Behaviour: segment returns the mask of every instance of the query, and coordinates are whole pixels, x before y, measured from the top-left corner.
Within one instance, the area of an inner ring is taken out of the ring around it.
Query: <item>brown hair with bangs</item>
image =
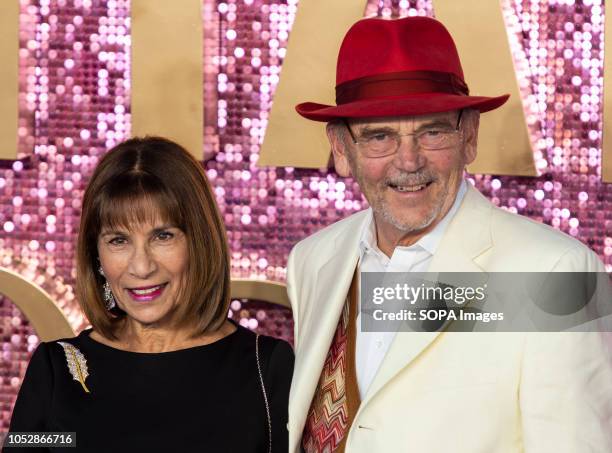
[[[96,331],[108,338],[116,339],[115,331],[125,314],[119,310],[107,311],[102,295],[102,287],[105,280],[98,270],[100,266],[97,247],[99,235],[106,228],[127,227],[131,225],[159,220],[175,225],[185,233],[188,246],[187,276],[179,295],[181,301],[178,305],[176,314],[179,325],[194,327],[194,336],[217,330],[226,319],[230,300],[230,262],[225,229],[211,188],[201,164],[180,145],[162,137],[131,138],[113,148],[101,159],[90,180],[84,195],[77,247],[77,292],[80,306]]]

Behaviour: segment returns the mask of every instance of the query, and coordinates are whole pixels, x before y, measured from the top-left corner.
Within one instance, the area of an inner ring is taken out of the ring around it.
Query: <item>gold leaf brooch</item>
[[[90,393],[90,392],[85,383],[85,381],[88,376],[88,371],[86,359],[79,349],[69,343],[63,342],[57,342],[63,347],[65,354],[68,368],[74,380],[78,381],[82,386],[85,392]]]

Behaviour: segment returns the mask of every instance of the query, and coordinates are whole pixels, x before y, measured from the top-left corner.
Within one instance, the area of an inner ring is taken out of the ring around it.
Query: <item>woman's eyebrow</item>
[[[152,229],[151,231],[154,232],[159,232],[173,228],[176,228],[176,226],[172,224],[163,224],[165,225],[158,226]]]
[[[173,224],[163,224],[165,225],[158,226],[150,230],[149,234],[153,235],[166,231],[170,229],[180,229],[179,227]]]
[[[130,234],[130,230],[110,229],[108,230],[102,230],[99,236],[112,235],[125,235]],[[173,228],[179,228],[173,224],[163,224],[163,225],[155,227],[150,230],[151,233],[156,233]]]
[[[119,230],[113,229],[115,230],[105,230],[101,231],[100,236],[117,235],[124,235],[128,233],[125,231]]]

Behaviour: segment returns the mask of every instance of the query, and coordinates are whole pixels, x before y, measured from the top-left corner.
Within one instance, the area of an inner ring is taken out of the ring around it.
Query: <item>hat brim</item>
[[[365,100],[334,106],[308,102],[297,105],[296,110],[301,116],[314,121],[326,122],[341,118],[387,117],[392,116],[407,116],[437,113],[469,108],[476,109],[482,113],[498,108],[506,102],[510,95],[508,94],[496,97],[469,96],[435,93],[421,93],[399,97],[383,97]]]

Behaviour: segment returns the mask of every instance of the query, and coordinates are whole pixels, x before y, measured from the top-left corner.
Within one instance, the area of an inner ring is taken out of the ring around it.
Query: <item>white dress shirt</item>
[[[412,245],[407,247],[397,245],[390,258],[378,248],[375,221],[371,208],[370,210],[370,218],[361,234],[359,268],[360,272],[426,272],[448,225],[460,206],[467,189],[465,179],[460,185],[456,198],[450,210],[440,222],[429,232]],[[381,363],[397,332],[361,332],[361,313],[359,312],[356,319],[357,329],[355,359],[357,381],[361,399],[363,400],[379,368]]]

